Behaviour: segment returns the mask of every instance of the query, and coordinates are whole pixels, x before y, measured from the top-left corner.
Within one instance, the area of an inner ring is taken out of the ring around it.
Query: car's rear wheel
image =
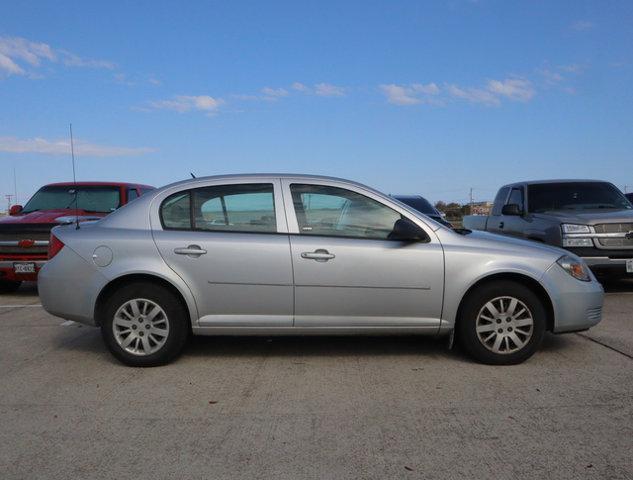
[[[504,365],[521,363],[533,355],[540,345],[546,328],[546,311],[542,302],[534,292],[522,284],[509,281],[500,281],[483,285],[471,293],[464,301],[457,327],[458,340],[464,349],[475,359],[486,364]]]
[[[22,283],[21,281],[9,281],[3,280],[5,281],[0,281],[0,293],[12,293],[18,290]]]
[[[102,335],[106,344],[115,357],[124,363],[131,366],[145,367],[162,365],[173,359],[182,351],[188,335],[189,329],[186,310],[183,304],[169,289],[150,283],[134,283],[122,287],[107,299],[101,325]]]

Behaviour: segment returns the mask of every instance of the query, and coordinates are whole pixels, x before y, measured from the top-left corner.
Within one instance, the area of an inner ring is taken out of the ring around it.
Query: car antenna
[[[191,176],[194,180],[196,177],[191,171],[190,173]]]
[[[78,204],[78,197],[76,175],[75,162],[74,147],[72,125],[70,122],[70,138],[71,152],[72,164],[73,178],[75,202],[76,230],[80,229],[79,221]]]

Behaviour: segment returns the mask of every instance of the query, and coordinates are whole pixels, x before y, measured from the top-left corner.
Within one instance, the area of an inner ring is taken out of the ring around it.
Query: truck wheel
[[[188,315],[186,309],[175,295],[169,289],[150,283],[134,283],[125,286],[116,291],[106,300],[101,327],[102,335],[107,346],[114,356],[127,365],[138,367],[148,367],[166,364],[182,351],[189,333]]]
[[[497,365],[507,365],[521,363],[533,355],[540,345],[546,328],[546,311],[540,299],[528,288],[516,282],[508,281],[500,281],[486,284],[472,292],[464,301],[456,331],[460,344],[473,358],[483,363]]]
[[[18,290],[21,285],[22,281],[0,281],[0,293],[12,293]]]

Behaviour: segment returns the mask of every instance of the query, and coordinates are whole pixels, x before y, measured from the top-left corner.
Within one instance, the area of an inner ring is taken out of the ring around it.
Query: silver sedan
[[[167,363],[181,352],[189,335],[418,334],[454,337],[473,358],[489,364],[513,364],[526,360],[536,351],[546,331],[560,333],[587,329],[600,321],[604,291],[582,260],[561,249],[484,233],[449,229],[388,196],[358,183],[329,177],[270,174],[208,177],[179,182],[148,193],[95,224],[56,227],[51,235],[49,261],[39,275],[39,291],[44,308],[54,315],[101,328],[105,344],[120,361],[133,366],[152,366]]]

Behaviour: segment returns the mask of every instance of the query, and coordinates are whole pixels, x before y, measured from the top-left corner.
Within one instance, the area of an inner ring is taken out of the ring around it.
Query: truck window
[[[621,192],[609,182],[565,182],[563,183],[555,183],[535,184],[529,186],[529,211],[535,213],[562,210],[597,210],[612,209],[617,210],[632,209],[631,205]]]
[[[522,188],[513,188],[510,193],[510,195],[506,204],[514,204],[518,205],[520,210],[524,212],[524,197]]]
[[[127,201],[128,203],[134,200],[139,197],[137,190],[134,188],[129,188],[127,192]]]
[[[510,187],[502,187],[497,194],[495,198],[492,210],[491,215],[496,216],[501,215],[501,211],[509,192]]]

